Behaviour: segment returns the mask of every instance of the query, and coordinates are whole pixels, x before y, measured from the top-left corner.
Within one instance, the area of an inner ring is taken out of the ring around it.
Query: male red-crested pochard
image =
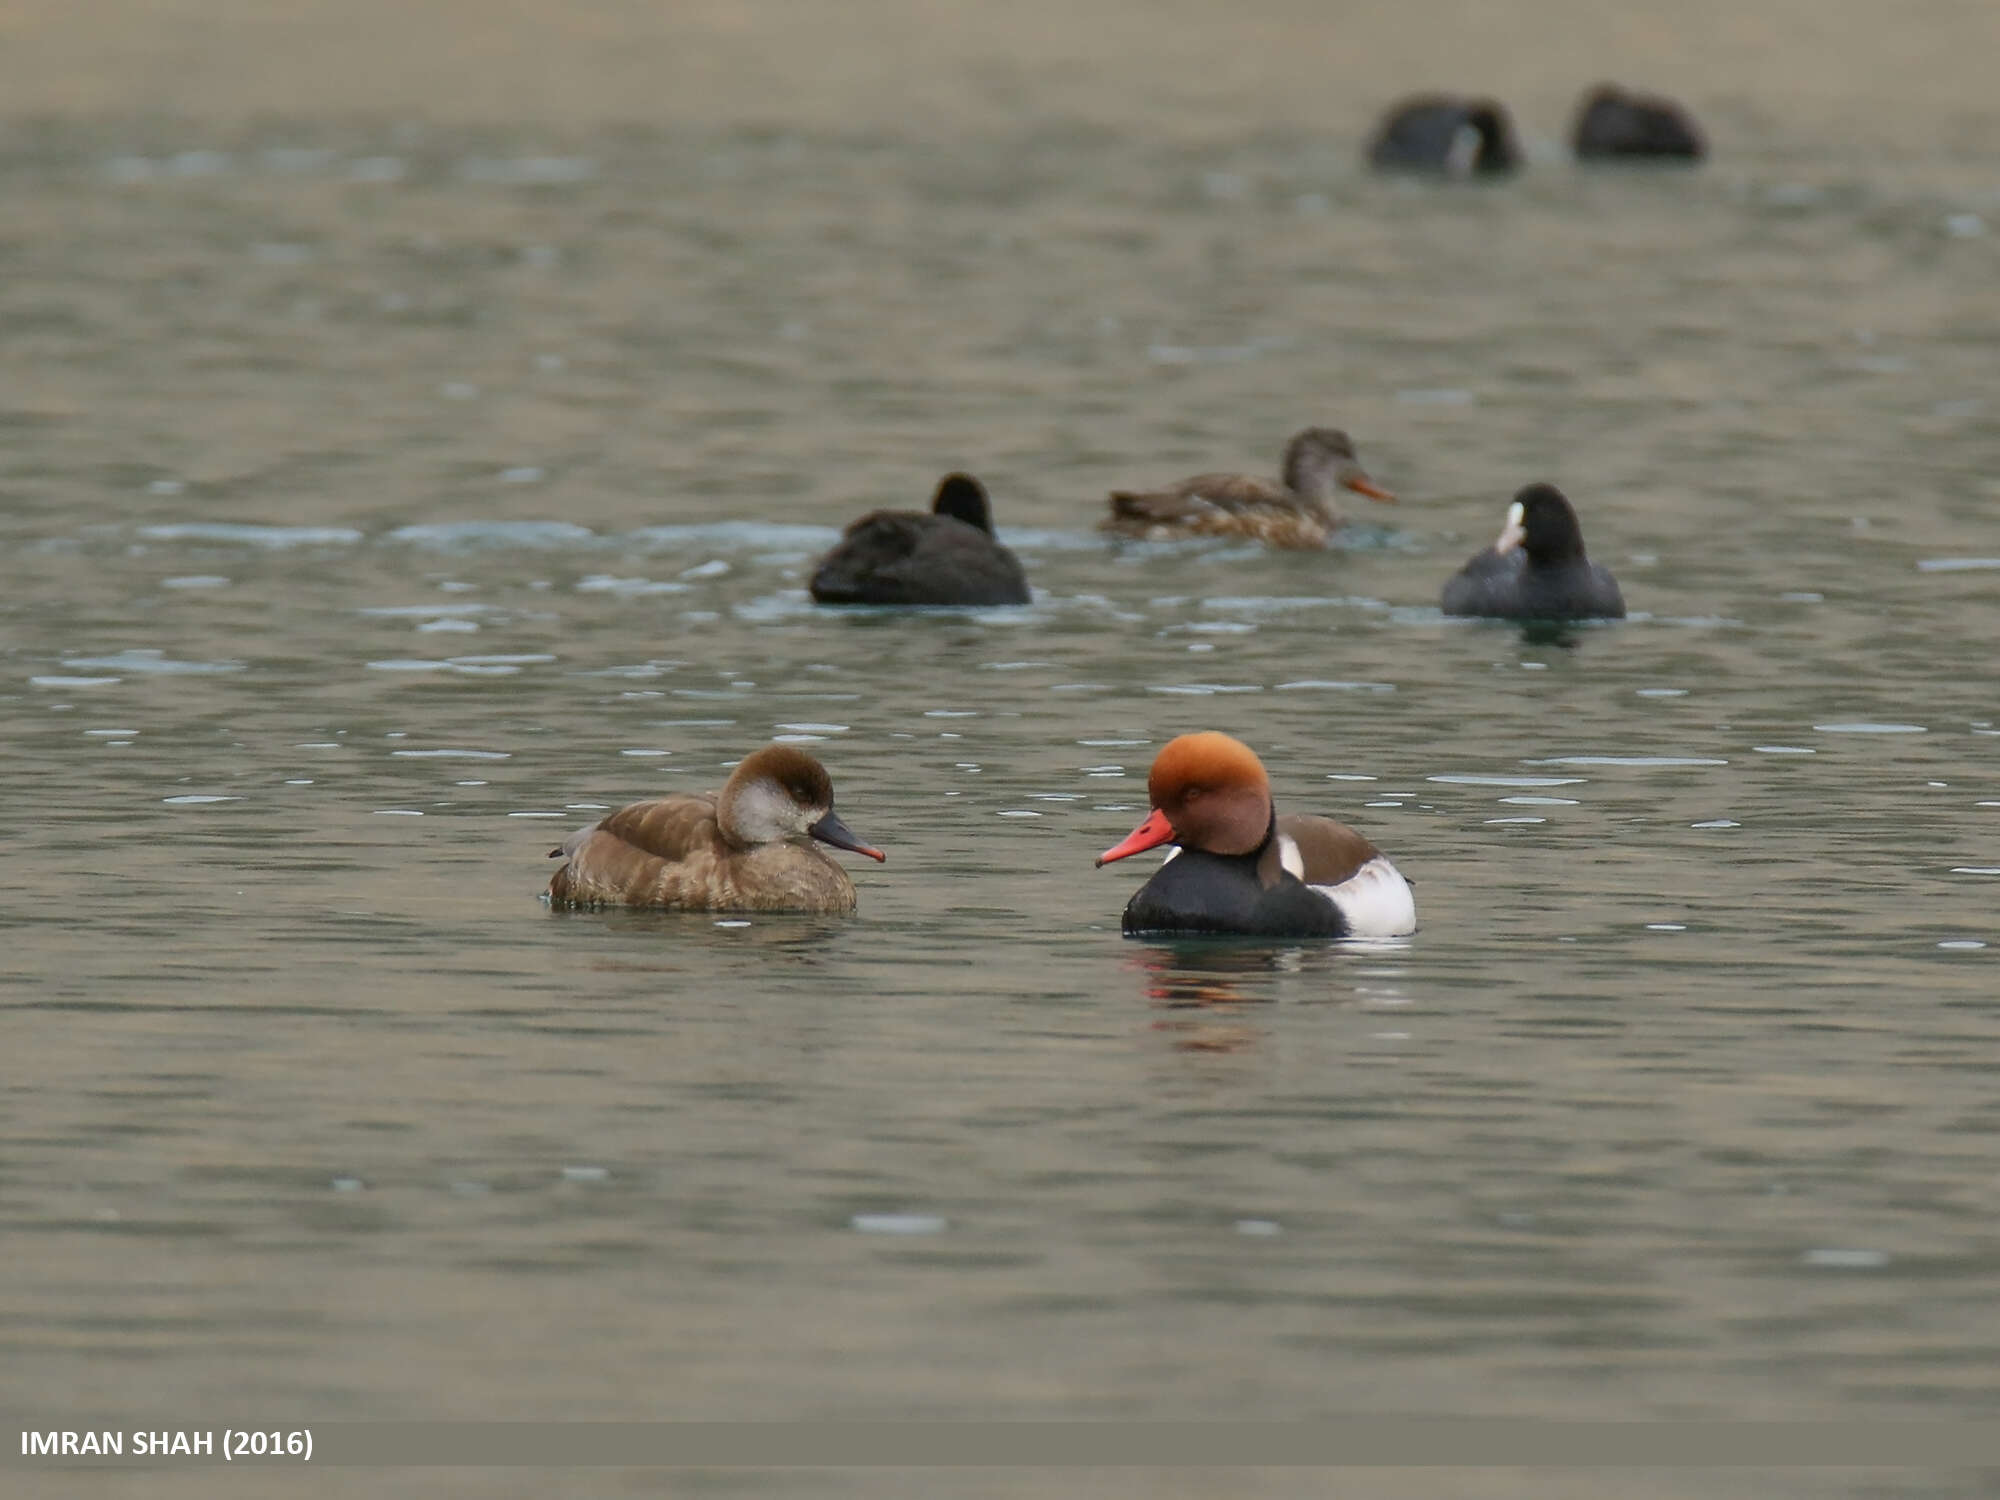
[[[1567,498],[1555,486],[1539,482],[1520,489],[1509,508],[1503,528],[1495,543],[1472,557],[1443,587],[1440,609],[1447,615],[1547,620],[1624,617],[1627,609],[1612,573],[1587,559],[1577,517]]]
[[[567,857],[549,884],[551,904],[569,907],[620,905],[681,910],[847,913],[856,909],[856,889],[843,867],[805,838],[884,861],[886,856],[857,837],[834,812],[831,779],[817,759],[794,747],[771,745],[739,762],[719,794],[678,794],[629,804],[566,839],[549,857]]]
[[[1416,930],[1415,900],[1407,882],[1376,846],[1349,826],[1316,815],[1275,814],[1267,772],[1253,751],[1229,735],[1211,731],[1180,736],[1163,747],[1150,770],[1148,788],[1153,812],[1130,836],[1098,857],[1099,866],[1159,845],[1176,843],[1180,849],[1132,896],[1123,913],[1122,930],[1128,934],[1164,932],[1336,938],[1401,936]]]
[[[1348,434],[1334,428],[1312,427],[1293,435],[1285,450],[1281,481],[1234,474],[1204,474],[1152,491],[1115,491],[1108,497],[1111,513],[1099,529],[1121,536],[1151,540],[1211,536],[1247,537],[1283,549],[1323,549],[1344,520],[1334,501],[1336,490],[1345,488],[1385,503],[1394,503],[1395,495],[1375,482],[1360,465]]]
[[[841,541],[818,563],[809,586],[814,600],[825,604],[994,606],[1028,604],[1031,596],[1020,562],[994,535],[988,493],[975,477],[954,471],[938,483],[930,512],[878,510],[850,523]]]

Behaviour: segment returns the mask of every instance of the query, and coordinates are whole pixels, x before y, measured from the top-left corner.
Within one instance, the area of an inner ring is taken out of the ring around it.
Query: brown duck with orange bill
[[[1099,866],[1163,844],[1180,846],[1127,904],[1121,921],[1124,933],[1230,934],[1275,937],[1392,937],[1416,930],[1415,900],[1408,884],[1387,856],[1356,830],[1323,816],[1276,815],[1266,769],[1250,747],[1224,733],[1204,732],[1177,737],[1162,748],[1149,773],[1148,789],[1153,811],[1128,837],[1098,857]]]
[[[1150,540],[1211,536],[1246,537],[1283,549],[1323,549],[1345,519],[1333,501],[1341,487],[1384,503],[1394,503],[1395,495],[1372,480],[1359,463],[1349,435],[1337,429],[1314,427],[1295,434],[1286,447],[1281,481],[1234,474],[1205,474],[1153,491],[1114,491],[1109,498],[1111,513],[1100,529],[1121,536]]]
[[[550,857],[567,858],[549,884],[550,903],[567,907],[624,906],[707,911],[789,911],[848,914],[857,906],[856,888],[843,868],[808,839],[884,861],[886,856],[857,837],[834,812],[831,779],[816,758],[790,746],[769,746],[742,760],[718,794],[679,794],[630,804],[570,836]]]

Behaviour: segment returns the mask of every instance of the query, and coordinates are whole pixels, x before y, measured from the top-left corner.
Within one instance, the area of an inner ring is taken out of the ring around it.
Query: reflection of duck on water
[[[1146,998],[1170,1007],[1205,1007],[1269,1003],[1274,998],[1268,987],[1256,982],[1276,974],[1296,974],[1305,970],[1304,950],[1297,947],[1276,948],[1196,940],[1167,942],[1143,947],[1128,963],[1144,979]]]

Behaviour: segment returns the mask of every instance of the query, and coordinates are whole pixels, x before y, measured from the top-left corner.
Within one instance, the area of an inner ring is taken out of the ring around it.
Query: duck
[[[1367,149],[1369,165],[1377,171],[1431,173],[1454,177],[1498,175],[1513,172],[1521,165],[1522,155],[1508,110],[1495,99],[1440,94],[1414,96],[1400,101],[1386,113]]]
[[[877,510],[849,524],[840,542],[818,563],[809,585],[816,602],[840,605],[1025,605],[1032,601],[1024,572],[1016,556],[995,538],[988,495],[983,483],[968,473],[952,472],[937,483],[930,512]]]
[[[718,794],[678,794],[630,803],[567,838],[549,857],[566,859],[547,887],[550,904],[566,908],[620,906],[689,911],[778,911],[847,914],[856,910],[857,892],[846,870],[816,845],[825,844],[883,862],[887,856],[858,837],[834,812],[831,778],[818,760],[793,746],[771,745],[740,761]]]
[[[1578,159],[1652,159],[1697,161],[1706,155],[1705,137],[1689,113],[1675,101],[1659,96],[1627,91],[1609,83],[1588,91],[1580,101],[1572,128],[1572,148]]]
[[[1225,934],[1296,938],[1394,937],[1417,930],[1412,888],[1386,855],[1355,829],[1326,817],[1276,813],[1266,769],[1248,745],[1222,732],[1206,731],[1175,737],[1156,756],[1147,779],[1152,812],[1129,836],[1097,857],[1098,867],[1164,844],[1177,845],[1165,864],[1129,899],[1120,924],[1125,935],[1154,933]]]
[[[1335,490],[1344,487],[1382,503],[1394,503],[1395,494],[1376,483],[1360,465],[1350,436],[1338,429],[1312,426],[1294,435],[1286,445],[1280,482],[1236,474],[1203,474],[1154,491],[1113,491],[1109,498],[1110,514],[1100,528],[1113,535],[1150,540],[1213,536],[1247,537],[1281,549],[1323,549],[1344,519],[1333,502]]]
[[[1627,612],[1617,582],[1607,569],[1588,560],[1574,508],[1554,484],[1534,483],[1517,491],[1496,542],[1471,558],[1444,586],[1440,606],[1446,615],[1530,619],[1622,618]]]

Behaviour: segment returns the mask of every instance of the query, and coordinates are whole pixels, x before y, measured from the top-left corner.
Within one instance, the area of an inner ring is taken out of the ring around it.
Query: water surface
[[[64,1412],[262,1407],[311,1417],[1301,1417],[1369,1411],[1548,1417],[1981,1418],[1993,1411],[2000,843],[1990,312],[1999,215],[1989,157],[1740,133],[1699,173],[1582,173],[1546,156],[1516,184],[1454,192],[1363,177],[1348,138],[1290,128],[1186,140],[1054,120],[923,134],[833,128],[411,132],[327,124],[59,126],[8,135],[0,691],[12,896],[0,918],[9,1037],[6,1346],[18,1401]],[[1116,919],[1145,864],[1091,867],[1141,816],[1156,747],[1199,727],[1241,734],[1271,766],[1281,807],[1348,818],[1416,880],[1421,932],[1367,948],[1124,941]],[[745,750],[780,737],[826,760],[847,822],[882,849],[853,920],[551,913],[538,901],[561,835],[634,796],[716,786]],[[1116,546],[1092,533],[1105,490],[1221,466],[1269,470],[1291,430],[1340,423],[1403,502],[1309,557],[1221,544]],[[951,467],[981,474],[1036,589],[1021,611],[824,612],[803,592],[813,559],[861,509],[919,503]],[[1436,590],[1531,479],[1563,485],[1634,616],[1549,637],[1440,617]]]

